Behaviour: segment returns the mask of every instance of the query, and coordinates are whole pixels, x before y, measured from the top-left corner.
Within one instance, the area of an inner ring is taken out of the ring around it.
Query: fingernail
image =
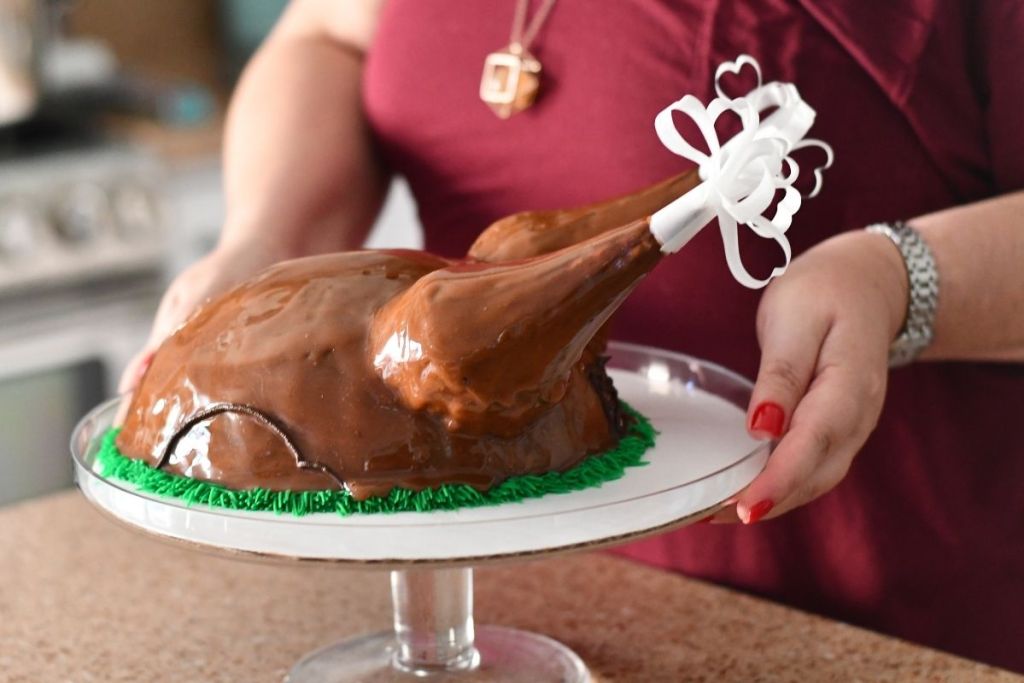
[[[745,524],[753,524],[759,521],[773,509],[774,505],[773,501],[769,500],[763,500],[753,505],[749,510]]]
[[[763,402],[757,406],[751,418],[750,429],[753,435],[759,438],[778,438],[782,435],[782,431],[785,419],[785,413],[781,406],[773,402]]]
[[[145,355],[139,365],[136,376],[136,384],[140,381],[152,362],[156,351],[152,351]]]

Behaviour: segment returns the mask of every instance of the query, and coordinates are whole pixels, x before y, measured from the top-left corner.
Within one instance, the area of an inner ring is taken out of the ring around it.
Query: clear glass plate
[[[745,412],[751,389],[750,381],[724,368],[683,354],[629,344],[611,343],[609,369],[622,398],[649,417],[660,433],[655,446],[645,455],[648,465],[628,469],[624,477],[596,488],[496,506],[452,511],[342,517],[325,513],[299,517],[213,508],[135,491],[130,484],[104,478],[94,465],[101,438],[117,413],[118,399],[101,405],[84,417],[74,432],[71,444],[77,483],[88,499],[117,520],[151,534],[230,554],[401,567],[413,564],[464,565],[610,545],[676,527],[708,514],[742,489],[765,467],[771,443],[755,441],[745,433]]]

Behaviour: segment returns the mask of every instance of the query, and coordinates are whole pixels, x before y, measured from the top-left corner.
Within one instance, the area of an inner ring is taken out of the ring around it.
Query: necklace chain
[[[499,117],[505,119],[530,107],[536,99],[540,85],[541,63],[527,50],[548,17],[556,0],[540,0],[540,4],[527,26],[527,15],[531,0],[517,0],[511,32],[509,45],[486,56],[480,86],[480,97]]]
[[[518,0],[515,13],[510,39],[510,45],[519,45],[524,52],[536,36],[551,11],[556,0],[545,0],[523,31],[530,0]]]

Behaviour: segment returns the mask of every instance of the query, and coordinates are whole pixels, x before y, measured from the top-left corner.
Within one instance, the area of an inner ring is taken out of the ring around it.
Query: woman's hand
[[[757,332],[762,351],[761,365],[748,412],[748,430],[757,437],[779,440],[765,470],[736,499],[736,506],[717,513],[714,522],[739,520],[748,523],[775,516],[809,502],[836,486],[847,472],[855,456],[877,423],[886,391],[888,348],[904,323],[908,293],[907,274],[899,252],[886,237],[857,230],[831,238],[795,259],[786,275],[770,284],[763,297],[757,315]]]
[[[118,392],[123,393],[133,390],[148,366],[157,347],[197,308],[208,299],[228,289],[275,262],[282,259],[285,255],[262,245],[240,242],[232,245],[221,245],[185,270],[175,278],[163,296],[156,315],[150,336],[144,348],[131,359],[122,375]]]

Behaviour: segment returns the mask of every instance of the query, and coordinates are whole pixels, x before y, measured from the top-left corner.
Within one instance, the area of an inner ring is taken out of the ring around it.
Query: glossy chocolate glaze
[[[560,250],[631,222],[649,216],[700,183],[697,168],[685,172],[629,194],[577,208],[522,212],[500,219],[487,228],[477,239],[468,252],[469,259],[496,262],[523,259]],[[587,352],[600,355],[606,346],[608,338],[608,324],[595,333]]]
[[[370,346],[375,367],[407,407],[441,415],[446,429],[463,433],[514,436],[546,410],[562,401],[571,383],[587,371],[579,361],[592,337],[661,255],[646,218],[561,251],[535,258],[502,264],[458,263],[426,275],[378,312],[370,331]]]
[[[510,262],[452,261],[415,251],[363,251],[305,258],[278,264],[200,308],[158,350],[133,397],[117,444],[124,453],[177,473],[239,489],[308,490],[337,488],[339,477],[357,498],[385,494],[396,486],[417,489],[457,481],[485,489],[513,475],[569,469],[587,455],[613,446],[622,427],[594,335],[661,255],[644,218],[608,232],[601,219],[580,220],[566,212],[563,219],[576,224],[572,237],[595,236],[552,253]],[[550,229],[501,252],[485,249],[490,229],[473,250],[493,260],[546,253],[558,243]],[[195,416],[220,404],[239,404],[252,410],[220,412],[199,420]],[[661,193],[678,191],[679,178],[652,188]],[[630,216],[628,203],[617,199],[615,220]],[[637,204],[646,211],[649,192]],[[508,232],[508,222],[490,228]]]
[[[480,235],[470,249],[468,255],[472,259],[493,262],[516,260],[553,252],[581,242],[602,233],[648,216],[699,184],[700,178],[694,169],[631,194],[578,208],[547,211],[530,211],[518,213],[498,220]]]

